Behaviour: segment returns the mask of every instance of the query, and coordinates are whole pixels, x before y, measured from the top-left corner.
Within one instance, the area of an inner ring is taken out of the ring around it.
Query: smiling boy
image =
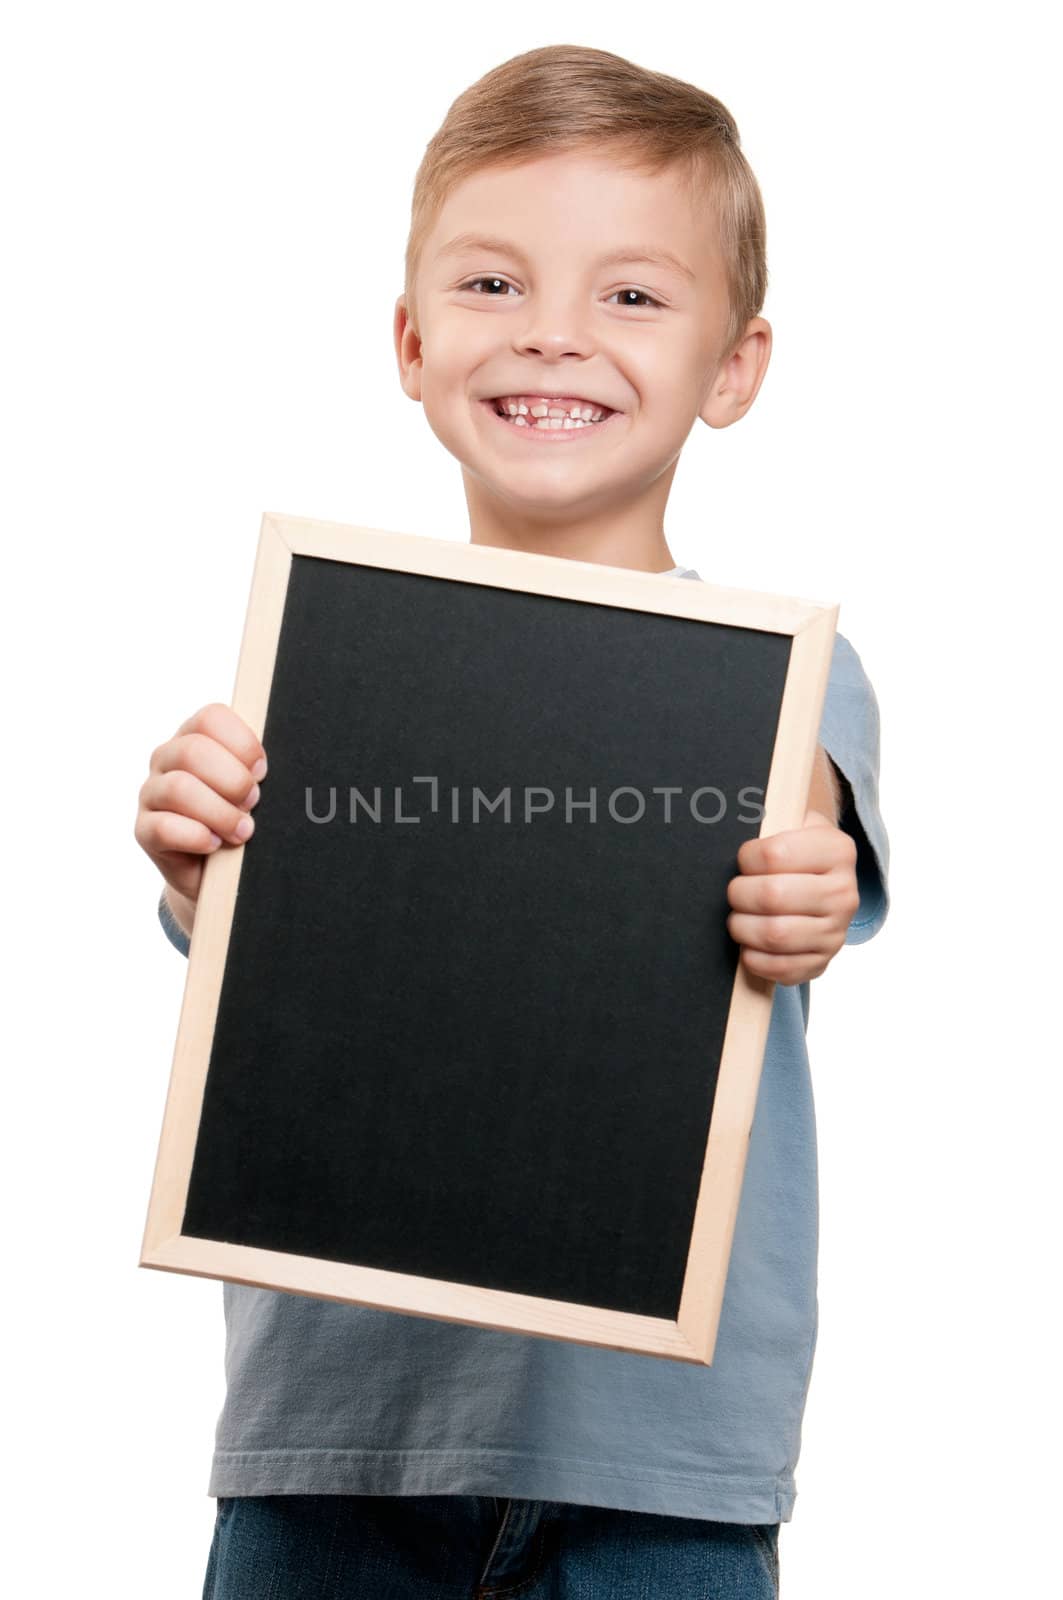
[[[871,938],[887,915],[888,843],[878,807],[878,711],[854,648],[837,635],[804,827],[742,845],[729,891],[728,926],[748,970],[777,984],[713,1367],[706,1368],[225,1283],[227,1397],[219,1425],[209,1493],[220,1497],[204,1595],[523,1595],[769,1596],[778,1593],[778,1525],[792,1516],[800,1432],[816,1337],[817,1185],[814,1118],[806,1048],[809,986],[843,946]],[[415,186],[405,285],[393,318],[401,385],[461,469],[473,542],[699,580],[674,562],[664,530],[665,508],[681,450],[698,420],[717,430],[743,418],[769,365],[771,329],[760,313],[766,286],[763,207],[729,112],[704,91],[601,51],[562,45],[529,52],[492,71],[457,99],[427,150]],[[159,913],[171,940],[187,955],[204,855],[223,841],[240,848],[265,754],[255,735],[223,704],[199,710],[154,752],[140,799],[136,836],[167,878]]]

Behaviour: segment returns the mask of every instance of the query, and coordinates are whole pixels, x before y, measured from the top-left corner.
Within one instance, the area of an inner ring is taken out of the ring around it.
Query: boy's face
[[[727,426],[751,406],[770,354],[770,327],[760,317],[751,322],[738,352],[720,366],[729,309],[723,267],[712,217],[694,217],[683,181],[671,172],[655,177],[624,170],[601,152],[550,155],[509,169],[489,168],[467,179],[449,195],[424,246],[417,284],[420,327],[409,326],[404,295],[395,306],[395,340],[403,388],[422,403],[433,432],[462,465],[476,542],[478,521],[484,542],[522,542],[530,529],[616,527],[618,517],[658,529],[679,454],[698,416],[713,427]],[[619,414],[585,428],[543,432],[499,419],[493,400],[543,393],[604,405]],[[647,251],[670,252],[682,266],[637,259]],[[452,244],[458,235],[497,242]]]

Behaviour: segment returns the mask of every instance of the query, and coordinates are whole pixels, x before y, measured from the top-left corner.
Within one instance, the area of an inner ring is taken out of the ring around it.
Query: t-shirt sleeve
[[[188,957],[190,946],[190,939],[175,919],[166,897],[164,888],[160,895],[158,907],[158,916],[166,935],[182,955]]]
[[[882,927],[889,909],[889,842],[879,807],[880,720],[877,701],[858,654],[846,638],[837,632],[818,737],[841,778],[842,802],[838,826],[851,835],[857,847],[856,871],[860,902],[847,930],[845,942],[849,946],[867,941]]]

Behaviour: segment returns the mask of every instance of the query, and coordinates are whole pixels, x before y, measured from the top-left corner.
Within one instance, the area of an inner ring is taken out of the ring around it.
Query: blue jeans
[[[202,1600],[443,1600],[485,1600],[518,1595],[524,1600],[774,1600],[778,1595],[778,1524],[754,1525],[716,1522],[565,1503],[455,1495],[409,1496],[284,1495],[220,1498]]]

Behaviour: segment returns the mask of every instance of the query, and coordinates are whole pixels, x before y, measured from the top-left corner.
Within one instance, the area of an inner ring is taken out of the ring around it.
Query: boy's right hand
[[[264,749],[256,734],[228,705],[213,703],[203,707],[181,724],[174,736],[151,752],[148,777],[141,787],[134,836],[155,864],[170,888],[169,899],[181,925],[190,933],[201,884],[205,857],[225,843],[240,846],[253,831],[254,822],[249,813],[260,797],[258,784],[267,769]]]

